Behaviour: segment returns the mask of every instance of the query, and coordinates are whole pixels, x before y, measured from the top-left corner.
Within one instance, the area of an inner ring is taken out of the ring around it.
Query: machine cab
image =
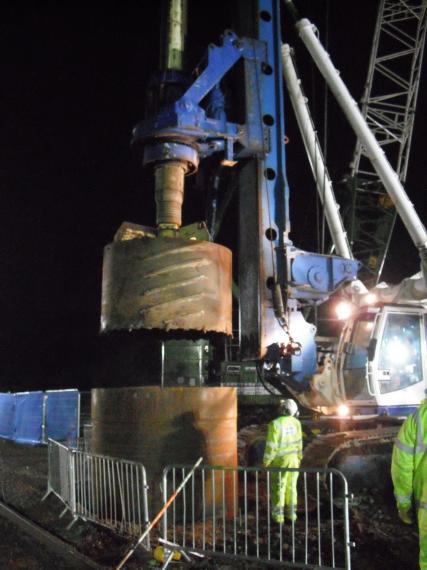
[[[382,307],[371,307],[363,309],[348,322],[342,334],[338,354],[338,366],[341,391],[347,403],[353,410],[355,414],[382,414],[400,416],[406,415],[415,409],[423,399],[427,381],[426,309],[400,305],[387,305]]]

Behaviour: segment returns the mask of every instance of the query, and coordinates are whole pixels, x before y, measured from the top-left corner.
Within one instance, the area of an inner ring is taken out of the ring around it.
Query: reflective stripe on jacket
[[[263,463],[266,466],[270,465],[274,460],[275,466],[279,466],[283,457],[283,463],[287,465],[289,459],[293,457],[301,459],[302,455],[302,435],[301,424],[299,420],[291,416],[281,416],[269,423],[265,450],[264,454]]]
[[[427,509],[427,402],[425,399],[416,412],[407,418],[400,429],[394,445],[392,459],[391,473],[393,481],[395,495],[398,507],[409,508],[414,497],[416,508]]]

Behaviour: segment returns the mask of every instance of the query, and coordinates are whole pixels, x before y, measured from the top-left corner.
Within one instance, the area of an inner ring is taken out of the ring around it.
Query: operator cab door
[[[378,309],[369,309],[360,313],[348,322],[342,334],[338,351],[338,365],[341,391],[344,400],[355,410],[366,409],[365,413],[375,413],[376,400],[371,390],[368,389],[367,375],[368,361],[368,350],[374,330]]]
[[[423,399],[426,386],[427,371],[426,334],[425,311],[413,307],[385,306],[378,317],[373,348],[368,365],[368,390],[376,400],[380,413],[387,413],[393,415],[399,415],[408,413],[408,408],[418,406]]]

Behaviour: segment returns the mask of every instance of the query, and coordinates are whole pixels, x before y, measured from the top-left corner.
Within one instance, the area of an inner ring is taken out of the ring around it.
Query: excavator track
[[[390,473],[390,467],[392,446],[399,429],[399,425],[381,426],[373,428],[362,428],[317,435],[304,447],[303,456],[301,467],[306,468],[324,469],[335,468],[342,472],[347,480],[350,491],[356,498],[364,496],[370,491],[374,492],[379,500],[388,501],[392,493]],[[239,465],[258,465],[262,462],[267,432],[267,424],[247,426],[239,431],[238,437],[239,447]],[[304,426],[303,420],[303,428],[308,438],[310,433],[309,425]],[[326,477],[323,482],[327,486]]]
[[[392,495],[392,486],[390,472],[392,446],[400,426],[392,426],[348,431],[319,435],[305,447],[301,467],[321,469],[334,468],[340,471],[347,480],[349,491],[354,500],[352,504],[357,505],[363,498],[373,494],[378,504],[390,502]],[[320,478],[327,490],[328,486],[327,477]],[[315,489],[309,489],[309,494],[315,495]]]
[[[393,443],[398,431],[399,426],[392,426],[392,427],[346,431],[321,435],[319,435],[305,447],[302,462],[302,467],[309,468],[309,467],[324,468],[331,467],[335,456],[343,450],[352,449],[356,450],[362,446],[372,444]]]

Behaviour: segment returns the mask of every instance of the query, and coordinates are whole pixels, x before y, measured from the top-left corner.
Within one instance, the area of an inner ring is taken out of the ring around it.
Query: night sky
[[[129,2],[87,3],[28,2],[2,4],[0,25],[3,44],[2,57],[0,185],[1,189],[0,292],[0,373],[2,389],[38,389],[75,386],[87,389],[106,378],[97,372],[111,347],[98,338],[101,282],[102,251],[123,220],[146,224],[153,223],[152,182],[129,147],[131,129],[144,115],[145,85],[158,64],[159,28],[159,2]],[[358,99],[363,91],[376,15],[376,2],[369,0],[354,2],[339,0],[299,0],[300,12],[317,24],[324,42],[329,5],[329,52],[353,95]],[[287,148],[288,176],[291,189],[292,239],[297,246],[315,250],[312,213],[315,202],[313,185],[290,108],[287,103],[287,132],[291,141]],[[231,26],[230,2],[190,0],[189,37],[189,67],[199,61],[208,42],[217,42],[222,30]],[[425,219],[424,190],[427,186],[425,151],[427,99],[424,95],[427,73],[423,75],[407,187],[421,215]],[[340,180],[347,171],[355,139],[330,99],[328,127],[328,161],[333,180]],[[325,90],[289,23],[285,27],[286,40],[298,49],[298,64],[304,74],[305,88],[321,127]],[[397,229],[385,275],[395,281],[418,270],[418,256],[402,228]]]

